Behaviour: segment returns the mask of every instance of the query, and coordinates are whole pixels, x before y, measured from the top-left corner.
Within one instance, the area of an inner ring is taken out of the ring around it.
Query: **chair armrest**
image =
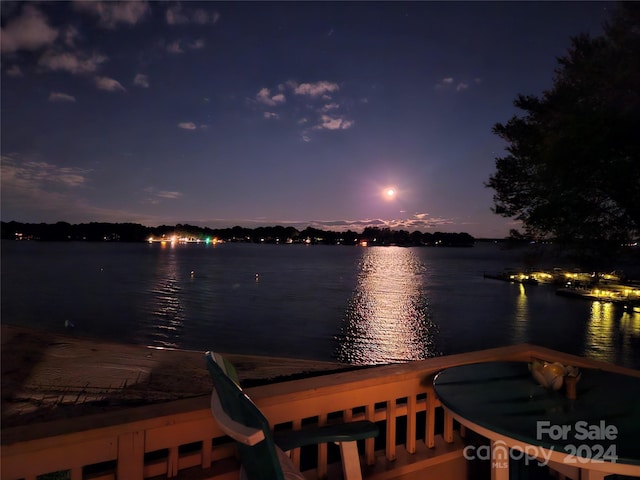
[[[363,420],[354,422],[335,424],[317,427],[304,428],[299,430],[279,432],[274,433],[274,437],[275,442],[281,449],[286,451],[303,446],[331,442],[335,443],[355,441],[378,436],[379,431],[377,425],[372,422]]]
[[[255,445],[265,439],[264,432],[260,429],[251,428],[237,422],[227,415],[222,406],[215,388],[212,391],[210,404],[212,413],[214,418],[224,433],[228,435],[235,440],[243,444],[251,446]]]

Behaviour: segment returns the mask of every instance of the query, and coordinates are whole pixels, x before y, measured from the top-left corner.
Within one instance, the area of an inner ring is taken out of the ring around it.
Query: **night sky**
[[[566,53],[571,37],[582,32],[598,35],[614,4],[604,2],[339,2],[182,2],[1,2],[1,88],[2,220],[28,222],[135,222],[150,226],[181,223],[212,227],[280,225],[361,231],[366,225],[429,232],[467,232],[477,237],[504,237],[516,224],[491,212],[493,191],[484,186],[506,146],[490,129],[517,113],[512,103],[518,93],[539,95],[551,87],[557,58]]]

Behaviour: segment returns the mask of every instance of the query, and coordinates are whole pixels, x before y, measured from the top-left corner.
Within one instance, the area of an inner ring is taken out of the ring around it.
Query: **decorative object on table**
[[[566,370],[565,366],[558,362],[554,362],[552,363],[536,359],[535,359],[529,364],[529,368],[535,380],[541,385],[546,388],[554,390],[558,390],[562,387],[565,374],[566,374]]]

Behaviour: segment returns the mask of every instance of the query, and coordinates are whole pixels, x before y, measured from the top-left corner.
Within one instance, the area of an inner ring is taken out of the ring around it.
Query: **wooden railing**
[[[530,361],[534,357],[585,367],[597,367],[634,375],[638,372],[530,345],[518,345],[401,364],[375,367],[244,389],[276,428],[299,428],[310,423],[322,424],[336,420],[367,419],[379,422],[382,434],[378,440],[366,440],[361,447],[364,477],[380,479],[412,473],[445,462],[454,462],[457,468],[464,468],[462,453],[463,444],[454,433],[450,419],[435,420],[442,413],[432,387],[433,376],[444,368],[469,363],[500,360]],[[140,479],[153,477],[187,479],[213,478],[218,479],[237,478],[238,465],[233,445],[216,424],[210,413],[208,396],[66,420],[2,430],[1,475],[2,480],[35,480],[39,475],[65,471],[71,480],[90,479]],[[333,465],[328,446],[320,445],[312,461],[316,478],[324,478]],[[295,450],[291,455],[298,466],[304,456],[304,467],[308,456]],[[50,478],[65,478],[63,473]]]

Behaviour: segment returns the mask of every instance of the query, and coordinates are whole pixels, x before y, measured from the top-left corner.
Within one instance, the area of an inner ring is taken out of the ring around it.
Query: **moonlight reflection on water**
[[[339,338],[338,360],[353,364],[375,364],[422,359],[437,355],[434,344],[434,339],[437,334],[437,326],[432,322],[428,298],[424,289],[424,276],[428,267],[419,259],[414,250],[400,247],[367,248],[360,261],[357,286],[349,303]]]

